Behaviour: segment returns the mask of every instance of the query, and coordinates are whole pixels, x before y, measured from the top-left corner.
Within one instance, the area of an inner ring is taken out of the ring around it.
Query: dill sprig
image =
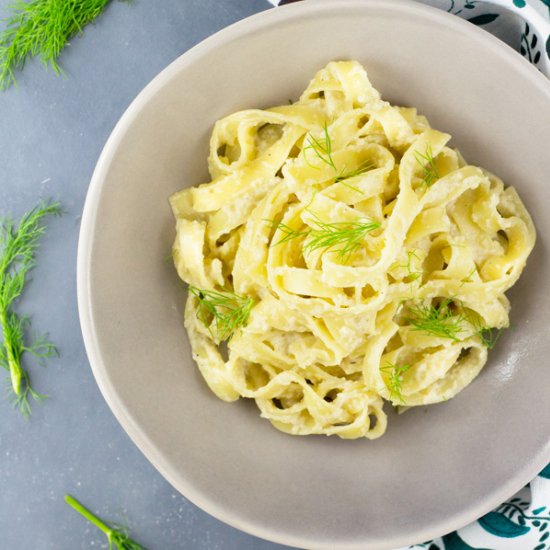
[[[202,289],[193,286],[189,286],[189,292],[198,299],[197,317],[209,330],[213,338],[218,342],[225,340],[229,340],[237,329],[246,325],[254,302],[253,298],[249,296],[243,296],[227,290],[217,291]],[[212,323],[214,323],[215,328],[215,332],[211,331]]]
[[[146,550],[146,548],[130,538],[126,529],[119,526],[115,527],[109,525],[96,516],[73,497],[69,495],[65,495],[65,500],[72,508],[105,534],[107,538],[109,546],[109,550]]]
[[[502,329],[487,326],[483,324],[480,317],[474,313],[473,315],[468,315],[467,320],[474,330],[476,335],[479,337],[482,343],[487,349],[492,350],[496,345],[502,333]]]
[[[304,252],[308,254],[320,249],[331,250],[336,253],[338,258],[344,262],[348,261],[352,254],[361,248],[362,242],[366,235],[372,231],[380,227],[381,224],[365,218],[355,221],[326,223],[316,217],[315,223],[317,228],[311,229],[307,241],[304,246]]]
[[[29,375],[22,365],[22,356],[26,351],[41,360],[56,354],[55,347],[44,337],[40,337],[27,344],[25,336],[29,323],[28,317],[19,317],[12,309],[14,301],[20,296],[24,288],[27,273],[35,264],[35,254],[39,239],[45,233],[45,227],[42,222],[45,216],[62,214],[58,203],[47,204],[43,203],[23,215],[16,227],[10,218],[5,218],[0,221],[0,323],[3,334],[3,341],[0,345],[0,366],[9,371],[11,380],[11,391],[14,397],[14,403],[25,417],[31,413],[29,398],[40,399],[46,397],[38,393],[31,387]]]
[[[415,151],[415,157],[417,162],[423,170],[423,182],[426,187],[429,187],[435,183],[440,177],[438,173],[432,151],[431,144],[426,145],[426,150],[424,154],[420,153],[419,151]]]
[[[411,368],[410,364],[406,364],[399,366],[395,364],[388,364],[385,366],[380,368],[380,370],[387,373],[389,377],[390,400],[394,401],[398,400],[401,404],[405,403],[402,393],[403,374]]]
[[[335,182],[340,182],[358,192],[362,192],[360,190],[346,182],[345,180],[362,174],[372,169],[375,166],[369,161],[364,161],[357,169],[350,171],[346,171],[346,167],[338,169],[332,156],[332,141],[326,123],[323,125],[323,138],[319,139],[315,137],[309,132],[306,138],[307,144],[304,148],[304,157],[307,163],[307,151],[312,151],[319,160],[332,168],[335,173]]]
[[[406,269],[407,273],[406,278],[408,278],[410,283],[415,281],[422,276],[423,272],[422,270],[412,270],[412,259],[420,260],[419,256],[417,255],[415,250],[407,250],[407,264],[399,266]]]
[[[472,276],[476,273],[477,269],[475,266],[469,273],[467,276],[461,279],[461,288],[465,283],[469,283],[473,282]]]
[[[464,331],[462,326],[463,316],[455,314],[450,307],[454,300],[448,298],[435,305],[431,304],[421,304],[408,307],[409,316],[405,320],[408,324],[412,326],[412,330],[425,332],[433,335],[450,339],[454,341],[460,341],[457,335]]]
[[[282,222],[278,222],[274,220],[265,219],[264,221],[270,224],[274,230],[279,230],[284,236],[280,238],[277,242],[272,245],[273,246],[280,244],[302,237],[307,237],[310,233],[311,230],[309,229],[301,231],[293,228],[286,224]]]
[[[4,21],[6,25],[0,36],[0,91],[16,83],[15,72],[23,69],[27,60],[33,57],[39,57],[43,65],[52,69],[57,74],[63,72],[57,61],[62,50],[73,36],[81,32],[86,25],[100,15],[110,0],[15,0],[10,7],[11,13]]]
[[[482,327],[477,330],[477,334],[480,338],[483,344],[487,349],[492,350],[497,343],[502,333],[502,329],[493,328],[487,327]]]
[[[274,244],[278,245],[303,236],[306,240],[303,248],[304,254],[310,254],[316,250],[325,249],[336,253],[338,258],[345,263],[361,246],[363,240],[368,233],[380,227],[380,223],[364,218],[356,221],[342,222],[325,222],[315,215],[315,227],[305,230],[296,230],[283,223],[274,223],[274,226],[285,235]]]
[[[319,160],[332,168],[338,174],[338,170],[332,157],[332,143],[326,123],[323,127],[323,139],[318,139],[310,133],[306,136],[307,146],[303,148],[304,154],[308,151],[312,151]]]
[[[344,167],[340,172],[341,173],[335,177],[335,182],[340,182],[358,192],[362,192],[360,190],[346,182],[345,180],[362,174],[374,168],[374,165],[370,161],[366,160],[359,165],[355,170],[347,171],[346,172]]]

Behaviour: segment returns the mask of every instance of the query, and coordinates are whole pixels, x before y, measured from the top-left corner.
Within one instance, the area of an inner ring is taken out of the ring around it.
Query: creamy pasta
[[[452,398],[475,378],[485,363],[498,331],[509,325],[509,302],[504,294],[517,280],[535,243],[535,226],[515,190],[484,169],[467,164],[458,151],[447,146],[450,136],[431,128],[426,118],[412,108],[392,106],[372,87],[362,66],[356,61],[331,62],[317,73],[297,102],[264,110],[252,109],[234,113],[216,122],[212,133],[208,163],[212,181],[177,192],[171,199],[177,234],[172,253],[179,276],[191,286],[185,310],[185,325],[195,360],[211,391],[227,402],[243,397],[254,399],[263,416],[279,429],[292,434],[335,434],[343,438],[376,438],[385,432],[387,421],[383,406],[385,400],[402,409],[436,403]]]

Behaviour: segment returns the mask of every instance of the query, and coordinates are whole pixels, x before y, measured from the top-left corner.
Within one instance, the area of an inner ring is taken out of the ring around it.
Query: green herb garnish
[[[473,328],[476,334],[480,339],[482,343],[487,349],[492,350],[497,343],[501,335],[503,329],[485,326],[482,322],[481,317],[474,313],[473,315],[468,315],[467,320]]]
[[[404,320],[411,325],[413,330],[421,331],[442,337],[448,338],[454,341],[460,341],[457,335],[465,331],[463,323],[468,323],[472,327],[476,334],[481,340],[482,344],[490,350],[494,348],[503,330],[492,327],[489,327],[482,324],[477,316],[473,317],[468,314],[467,315],[454,313],[450,306],[454,303],[452,298],[446,298],[437,305],[424,305],[408,306],[409,316]]]
[[[50,204],[42,204],[23,215],[17,226],[8,217],[0,220],[0,323],[3,334],[3,341],[0,345],[0,365],[10,372],[11,387],[14,397],[14,404],[19,407],[22,414],[27,417],[31,411],[29,397],[39,400],[46,397],[36,392],[31,386],[29,375],[22,365],[22,355],[27,352],[42,360],[56,353],[55,347],[42,336],[29,343],[25,341],[29,321],[27,317],[21,317],[13,311],[13,303],[21,294],[24,288],[27,273],[35,264],[34,258],[39,238],[45,233],[45,226],[41,223],[46,215],[58,215],[62,212],[58,202]]]
[[[467,276],[462,279],[461,280],[461,285],[459,286],[463,286],[465,283],[469,283],[473,282],[472,276],[476,273],[477,269],[478,268],[474,267]]]
[[[65,495],[65,501],[76,511],[106,535],[109,546],[109,550],[146,550],[146,548],[130,538],[126,529],[118,526],[114,527],[109,525],[96,516],[85,507],[77,500],[73,497],[69,495]]]
[[[338,258],[345,262],[347,262],[352,254],[361,248],[362,242],[366,235],[372,231],[380,227],[380,223],[374,222],[365,218],[357,221],[347,222],[338,222],[326,223],[317,218],[315,222],[317,227],[311,230],[307,241],[304,247],[305,254],[308,254],[316,250],[323,249],[331,250],[337,253]]]
[[[317,139],[310,133],[306,136],[307,146],[303,149],[305,154],[306,151],[312,151],[317,158],[332,168],[338,174],[338,170],[332,157],[332,143],[326,123],[323,128],[324,135],[323,139]]]
[[[423,154],[415,150],[415,156],[416,160],[421,167],[423,171],[423,182],[426,187],[429,187],[435,183],[440,177],[436,168],[435,161],[433,156],[432,149],[430,144],[428,144],[425,153]]]
[[[465,330],[462,327],[463,316],[455,314],[450,307],[453,303],[453,300],[448,298],[436,305],[428,304],[422,304],[408,307],[409,316],[404,320],[412,326],[412,330],[417,331],[421,331],[441,337],[448,338],[454,341],[460,341],[457,335]]]
[[[6,26],[0,35],[0,91],[16,83],[15,72],[23,69],[27,60],[33,57],[39,57],[43,65],[52,69],[57,75],[62,72],[57,60],[62,50],[75,35],[81,32],[86,25],[100,15],[110,0],[30,0],[26,1],[16,0],[10,7],[11,13],[5,20]]]
[[[274,220],[265,219],[264,221],[270,224],[274,230],[278,230],[285,235],[281,238],[274,244],[272,246],[278,245],[302,237],[306,237],[310,234],[311,230],[307,229],[302,231],[294,229],[288,225],[281,222],[277,222]]]
[[[345,180],[362,174],[374,168],[374,166],[371,162],[367,160],[360,164],[360,166],[354,170],[350,171],[344,171],[344,169],[341,170],[340,174],[335,177],[335,182],[341,182],[345,185],[358,192],[362,192],[360,190],[346,182]]]
[[[484,346],[490,350],[494,348],[498,341],[502,333],[502,329],[493,328],[487,327],[482,327],[477,330],[477,334],[480,338]]]
[[[236,330],[247,323],[254,301],[250,296],[243,296],[226,290],[220,291],[207,290],[198,288],[193,286],[189,286],[189,292],[198,299],[198,307],[196,316],[210,331],[213,338],[219,342],[230,339]],[[211,329],[213,321],[215,328],[215,334]]]
[[[335,182],[341,182],[345,185],[360,193],[361,191],[345,182],[344,180],[360,175],[370,170],[375,166],[369,161],[365,161],[356,169],[352,171],[346,172],[345,167],[338,169],[335,164],[332,154],[332,142],[326,124],[323,127],[323,139],[317,139],[310,133],[306,136],[307,146],[303,148],[305,154],[306,151],[313,151],[314,155],[322,162],[332,168],[336,175]],[[307,155],[306,160],[307,163]]]
[[[407,269],[407,273],[406,278],[408,278],[410,283],[414,282],[417,279],[422,276],[423,272],[422,270],[417,271],[412,269],[412,260],[414,257],[417,261],[421,258],[416,254],[415,250],[408,250],[407,253],[407,264],[399,266]]]
[[[316,250],[323,249],[330,250],[336,253],[338,258],[344,262],[347,262],[353,253],[360,249],[364,237],[370,232],[380,227],[380,223],[374,222],[366,218],[355,221],[345,222],[334,222],[330,223],[324,222],[315,216],[315,227],[307,230],[295,230],[285,224],[279,223],[273,225],[285,235],[274,244],[277,245],[301,237],[307,238],[303,248],[305,254],[310,254]]]
[[[400,366],[393,364],[389,364],[379,369],[382,371],[388,373],[389,377],[390,400],[395,401],[399,400],[403,405],[405,401],[401,392],[403,379],[403,374],[411,368],[409,364],[405,364]]]

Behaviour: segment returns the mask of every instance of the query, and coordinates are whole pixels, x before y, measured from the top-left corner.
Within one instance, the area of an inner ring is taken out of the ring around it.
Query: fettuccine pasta
[[[234,113],[216,122],[210,142],[209,169],[212,181],[176,193],[170,198],[178,230],[172,253],[179,276],[191,286],[185,310],[185,325],[195,360],[211,391],[227,402],[243,397],[254,399],[262,414],[278,429],[291,434],[335,434],[343,438],[377,438],[386,430],[385,400],[403,409],[452,399],[479,374],[499,330],[509,326],[509,303],[504,293],[519,277],[535,241],[535,226],[515,190],[484,169],[467,164],[459,152],[446,146],[451,136],[436,130],[414,108],[396,107],[381,99],[359,62],[332,62],[318,72],[297,102],[264,110],[252,109]]]

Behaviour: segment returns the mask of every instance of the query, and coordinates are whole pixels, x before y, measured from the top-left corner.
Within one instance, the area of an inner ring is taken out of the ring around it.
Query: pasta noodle
[[[396,107],[382,100],[357,61],[332,62],[318,72],[297,102],[264,110],[251,109],[235,113],[215,122],[208,161],[212,182],[183,190],[170,197],[178,231],[172,253],[179,276],[191,286],[185,310],[185,325],[195,360],[210,389],[221,399],[254,398],[262,414],[278,429],[291,434],[335,434],[343,438],[377,438],[386,430],[384,399],[403,409],[446,401],[467,386],[483,368],[497,331],[508,326],[509,303],[504,293],[519,277],[535,241],[535,226],[515,190],[484,169],[467,164],[458,151],[448,148],[449,135],[435,130],[414,108]]]

